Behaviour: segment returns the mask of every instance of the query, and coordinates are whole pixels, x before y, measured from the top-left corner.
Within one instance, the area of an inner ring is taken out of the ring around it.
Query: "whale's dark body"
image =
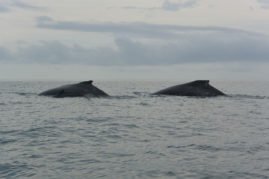
[[[80,97],[87,96],[100,97],[104,97],[109,95],[92,84],[93,81],[89,80],[91,81],[86,81],[75,84],[71,84],[62,86],[52,89],[45,91],[39,94],[40,95],[56,97],[60,98],[63,97]]]
[[[166,95],[185,96],[189,96],[206,97],[210,97],[226,95],[224,93],[215,88],[209,84],[209,80],[196,80],[198,81],[194,81],[187,83],[170,87],[154,93],[156,95]]]

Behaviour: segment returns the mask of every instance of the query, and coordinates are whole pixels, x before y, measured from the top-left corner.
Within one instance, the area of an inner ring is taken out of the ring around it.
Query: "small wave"
[[[236,176],[236,178],[262,178],[267,179],[268,177],[268,176],[261,174],[260,174],[253,172],[241,172],[233,171],[229,171],[229,174],[232,174],[232,176]],[[230,176],[229,178],[231,178]]]
[[[176,146],[172,146],[174,145],[167,146],[167,148],[182,149],[193,149],[203,151],[218,152],[216,151],[226,150],[224,149],[223,149],[216,147],[208,145],[204,145],[188,144],[190,145]]]
[[[109,117],[105,117],[103,118],[94,118],[84,119],[88,122],[93,123],[99,123],[106,122],[114,119]]]
[[[187,145],[183,145],[179,146],[171,145],[167,146],[167,148],[171,148],[178,149],[183,148],[187,148],[195,146],[195,144],[191,144]]]
[[[108,135],[105,137],[113,139],[121,139],[123,137],[119,135]]]
[[[139,128],[137,125],[133,124],[124,124],[126,125],[122,125],[125,126],[127,128]]]
[[[255,95],[251,95],[237,94],[234,94],[227,96],[232,98],[247,99],[269,99],[269,96],[263,96]]]
[[[18,132],[18,130],[9,130],[5,131],[0,131],[0,134],[10,134]]]
[[[140,102],[139,104],[138,102],[138,105],[145,106],[152,106],[148,103],[144,102]]]
[[[91,94],[87,94],[83,96],[76,96],[76,98],[83,98],[83,97],[88,99],[97,98],[102,98],[107,99],[105,98],[110,98],[110,96],[98,96]],[[73,97],[67,97],[70,98],[75,98]]]
[[[0,103],[0,107],[1,106],[7,105],[4,103]]]
[[[157,94],[149,94],[150,97],[166,98],[171,98],[186,99],[199,99],[197,100],[204,99],[211,99],[224,98],[230,95],[214,96],[189,96],[173,95]]]
[[[133,99],[137,97],[133,96],[123,95],[125,96],[112,96],[108,98],[115,99]]]
[[[116,153],[112,152],[100,152],[100,155],[107,156],[105,157],[112,158],[116,158],[121,157],[119,158],[128,157],[132,157],[136,155],[137,154],[129,153],[120,153],[116,152],[118,153],[114,152]]]
[[[195,149],[203,151],[206,151],[215,152],[223,150],[221,149],[220,148],[208,145],[196,145],[194,149]]]
[[[11,102],[8,104],[15,105],[21,105],[24,104],[22,105],[33,104],[30,102],[16,101],[15,101]]]
[[[11,93],[16,94],[22,96],[30,96],[37,95],[37,93],[21,92],[13,92]]]
[[[176,176],[176,173],[175,173],[171,171],[168,171],[164,173],[166,177],[167,176],[169,177]]]
[[[84,159],[80,160],[77,162],[82,163],[89,164],[89,163],[93,164],[102,163],[100,160],[94,159]]]
[[[153,94],[146,92],[133,92],[133,94],[136,94],[134,95],[144,97],[147,96],[151,96]]]
[[[12,143],[17,141],[18,140],[10,139],[0,139],[0,144],[3,144],[1,145]]]
[[[177,175],[178,174],[172,171],[168,171],[154,170],[148,170],[150,171],[146,171],[141,174],[146,176],[146,178],[165,178],[176,177]]]
[[[44,127],[37,127],[31,128],[24,130],[18,131],[17,134],[18,136],[25,137],[33,139],[39,138],[40,136],[55,137],[59,137],[60,134],[56,131],[57,127],[55,126],[46,126]],[[37,142],[33,140],[32,142],[34,142],[28,145],[39,145],[39,142]]]
[[[11,164],[8,163],[0,164],[0,177],[7,178],[11,178],[26,177],[30,177],[34,175],[34,174],[28,171],[32,169],[27,165],[28,164],[17,162],[15,162]]]

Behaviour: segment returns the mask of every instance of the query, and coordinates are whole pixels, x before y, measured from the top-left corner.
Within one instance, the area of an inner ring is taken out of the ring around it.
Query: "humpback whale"
[[[38,95],[46,96],[59,97],[57,98],[66,97],[78,97],[87,96],[100,97],[104,97],[109,95],[92,84],[93,81],[91,80],[89,81],[84,81],[79,83],[66,85],[51,89],[43,92]]]
[[[187,96],[206,97],[210,97],[226,95],[224,93],[215,88],[209,84],[209,80],[197,80],[191,82],[174,86],[161,90],[152,94],[157,95],[168,95],[183,96]]]

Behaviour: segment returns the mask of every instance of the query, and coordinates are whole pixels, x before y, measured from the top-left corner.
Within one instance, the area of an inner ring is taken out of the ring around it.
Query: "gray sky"
[[[0,0],[0,80],[55,80],[122,79],[126,80],[131,79],[145,80],[150,79],[175,80],[209,79],[220,80],[267,80],[269,65],[269,0],[146,0],[75,0],[37,0]]]

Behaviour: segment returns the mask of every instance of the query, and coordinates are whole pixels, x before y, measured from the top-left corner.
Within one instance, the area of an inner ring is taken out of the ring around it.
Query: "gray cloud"
[[[119,55],[117,51],[111,48],[107,47],[103,47],[88,49],[76,44],[70,47],[61,43],[57,41],[48,42],[46,41],[41,41],[40,43],[31,45],[26,47],[17,49],[17,51],[13,53],[9,51],[3,47],[0,47],[0,61],[8,62],[13,63],[23,63],[46,64],[81,64],[102,65],[106,65],[121,64],[119,60]]]
[[[130,35],[138,37],[155,38],[159,38],[163,39],[179,37],[183,33],[189,32],[202,33],[206,33],[210,32],[234,34],[242,33],[255,35],[254,33],[238,29],[229,28],[214,26],[191,26],[169,25],[162,25],[142,23],[84,23],[68,21],[55,21],[49,17],[45,16],[37,17],[37,27],[41,28],[59,30],[83,31],[89,32],[110,33],[117,35]]]
[[[42,23],[53,22],[53,19],[47,16],[40,16],[36,18],[38,22],[38,23]]]
[[[10,9],[5,5],[0,3],[0,13],[3,12],[8,12]]]
[[[189,0],[184,2],[180,2],[174,3],[176,2],[170,2],[169,0],[165,0],[162,6],[163,11],[164,10],[171,11],[177,11],[184,8],[190,8],[197,4],[197,0]]]
[[[258,3],[260,3],[262,8],[265,9],[269,9],[269,0],[257,0]]]
[[[7,48],[0,46],[0,61],[4,61],[12,59],[12,54],[11,53]]]
[[[13,6],[24,9],[35,10],[40,10],[44,9],[44,8],[36,6],[31,5],[21,1],[17,0],[15,0],[14,2],[13,0],[12,6]]]
[[[0,13],[3,12],[8,12],[12,10],[12,8],[17,8],[29,10],[41,10],[46,9],[41,7],[31,5],[27,3],[23,2],[19,0],[3,0],[0,4]]]
[[[106,33],[111,33],[115,35],[115,46],[111,47],[107,46],[91,48],[86,48],[79,44],[68,46],[60,42],[55,41],[51,42],[45,41],[22,48],[17,49],[17,52],[11,52],[4,48],[0,48],[0,59],[7,61],[13,62],[47,64],[84,64],[105,66],[122,65],[128,66],[147,65],[166,65],[190,63],[247,62],[269,62],[269,38],[268,36],[237,29],[220,27],[213,27],[166,25],[160,25],[141,23],[102,23],[98,24],[90,23],[83,23],[64,21],[57,21],[45,16],[37,18],[37,26],[41,28],[57,30],[64,30]]]
[[[269,39],[267,38],[257,36],[233,35],[208,34],[207,36],[191,35],[182,36],[182,38],[177,40],[157,43],[145,42],[129,39],[131,38],[119,38],[115,40],[116,48],[108,47],[85,48],[80,45],[76,44],[72,46],[68,46],[56,41],[52,42],[48,42],[44,41],[24,48],[18,49],[17,53],[12,53],[3,48],[0,48],[0,59],[12,62],[46,64],[84,64],[106,66],[120,65],[125,66],[150,65],[167,65],[189,63],[213,63],[218,62],[222,63],[229,62],[239,62],[243,64],[245,62],[269,62]]]
[[[195,6],[197,4],[198,0],[188,0],[184,2],[172,2],[168,0],[165,0],[162,5],[161,7],[144,8],[132,6],[127,6],[122,8],[126,9],[141,10],[157,10],[172,11],[176,11],[187,8],[191,8]]]

